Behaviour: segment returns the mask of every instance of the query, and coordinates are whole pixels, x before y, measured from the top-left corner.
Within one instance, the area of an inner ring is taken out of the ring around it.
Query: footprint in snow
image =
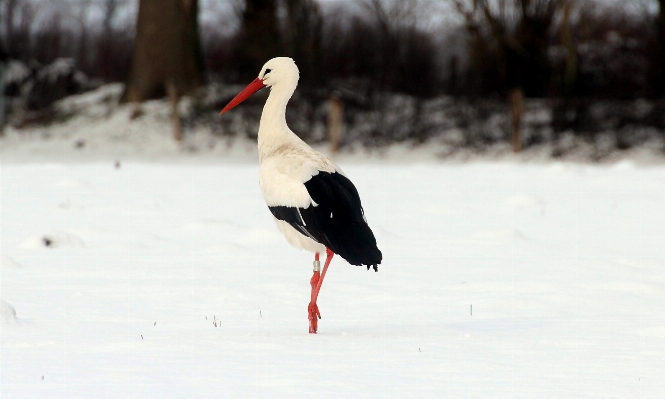
[[[34,235],[28,238],[19,244],[20,249],[21,248],[30,250],[60,248],[82,248],[86,246],[80,238],[70,233],[59,231],[50,232]]]
[[[0,300],[0,318],[4,324],[9,325],[21,325],[20,319],[16,315],[16,311],[14,307],[10,304],[4,301],[5,300]]]

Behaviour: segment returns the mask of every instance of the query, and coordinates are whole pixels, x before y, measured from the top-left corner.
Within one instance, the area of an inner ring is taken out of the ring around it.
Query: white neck
[[[289,91],[276,85],[271,88],[269,96],[264,106],[260,122],[261,128],[267,128],[272,129],[280,127],[286,127],[285,113],[287,104],[295,89]]]
[[[262,159],[276,147],[283,145],[294,138],[298,138],[290,130],[287,125],[285,115],[287,103],[295,91],[295,84],[291,85],[283,85],[275,84],[272,88],[269,96],[263,108],[258,135],[259,158]]]

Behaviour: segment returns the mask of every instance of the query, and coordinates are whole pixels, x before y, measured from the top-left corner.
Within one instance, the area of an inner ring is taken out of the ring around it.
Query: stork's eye
[[[266,69],[264,75],[264,76],[271,72],[271,69]]]

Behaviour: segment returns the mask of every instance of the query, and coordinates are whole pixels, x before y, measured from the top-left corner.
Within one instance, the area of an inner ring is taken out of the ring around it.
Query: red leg
[[[315,302],[315,292],[317,287],[320,280],[320,270],[319,253],[316,253],[315,256],[314,266],[314,270],[313,275],[310,281],[310,284],[312,288],[311,299],[308,309],[309,329],[309,333],[317,333],[317,322],[320,317],[320,313],[317,306]]]
[[[322,273],[318,272],[319,258],[319,254],[315,254],[315,268],[314,273],[310,281],[312,287],[311,300],[308,307],[308,316],[310,324],[309,329],[309,333],[317,333],[318,327],[318,321],[321,317],[316,301],[324,278],[328,267],[334,254],[330,249],[326,248],[327,258]]]

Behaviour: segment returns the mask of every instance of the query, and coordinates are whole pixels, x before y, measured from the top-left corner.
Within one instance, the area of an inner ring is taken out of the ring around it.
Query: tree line
[[[176,41],[185,41],[193,55],[181,73],[165,70],[164,74],[198,74],[197,83],[183,86],[180,92],[188,91],[209,79],[241,84],[252,79],[266,60],[277,55],[287,55],[295,59],[301,69],[301,88],[306,93],[350,83],[369,91],[398,92],[424,98],[443,94],[473,96],[497,96],[503,98],[517,88],[528,97],[619,98],[662,97],[665,92],[665,0],[645,0],[609,5],[592,0],[362,0],[356,2],[320,3],[314,0],[231,0],[201,9],[198,0],[78,0],[51,2],[36,0],[4,0],[0,5],[0,32],[4,49],[10,58],[29,63],[49,63],[60,57],[72,57],[87,75],[109,81],[130,82],[140,74],[132,64],[140,41],[158,43],[154,36],[168,37],[166,41],[152,45],[152,54],[143,55],[150,61]],[[147,9],[157,16],[167,13],[164,5],[171,2],[182,8],[172,17],[180,22],[158,26],[156,35],[143,32],[136,22],[139,8]],[[158,97],[167,94],[164,86],[147,87],[145,97]],[[170,34],[169,29],[194,29],[190,35]]]

